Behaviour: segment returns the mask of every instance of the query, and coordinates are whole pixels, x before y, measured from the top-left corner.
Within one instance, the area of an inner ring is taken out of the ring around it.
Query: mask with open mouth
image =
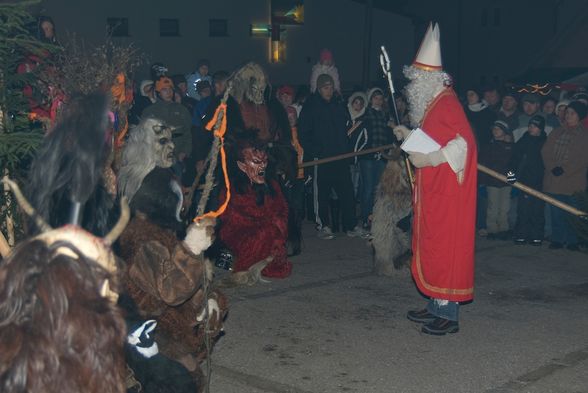
[[[175,147],[172,141],[172,128],[166,126],[161,124],[156,124],[152,126],[155,133],[155,140],[156,142],[154,146],[156,158],[156,166],[164,168],[168,168],[172,166],[174,162],[174,149]]]
[[[237,161],[238,168],[245,173],[252,183],[259,184],[264,184],[267,165],[268,163],[268,157],[265,151],[256,149],[252,147],[247,147],[241,151],[242,160]]]

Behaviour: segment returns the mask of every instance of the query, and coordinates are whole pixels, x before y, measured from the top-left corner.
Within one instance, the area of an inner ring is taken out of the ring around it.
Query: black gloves
[[[557,177],[562,175],[564,172],[563,168],[559,166],[555,167],[551,170],[551,171],[553,175]]]
[[[506,174],[506,179],[509,184],[512,184],[516,182],[517,180],[515,172],[511,170],[509,170]]]

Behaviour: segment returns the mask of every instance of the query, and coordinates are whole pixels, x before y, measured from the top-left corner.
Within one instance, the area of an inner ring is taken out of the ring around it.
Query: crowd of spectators
[[[588,121],[587,116],[588,94],[580,87],[575,91],[528,92],[511,87],[485,86],[467,88],[461,92],[464,110],[477,138],[480,163],[502,174],[507,174],[510,182],[518,181],[573,206],[577,206],[576,193],[586,191],[588,164]],[[293,132],[292,145],[297,151],[299,163],[396,143],[392,130],[397,121],[409,126],[407,103],[401,92],[392,99],[381,83],[345,91],[331,51],[325,48],[320,53],[318,62],[309,71],[309,83],[297,86],[290,84],[272,87],[270,82],[265,93],[282,104]],[[172,74],[163,63],[154,63],[151,68],[151,78],[136,82],[137,89],[129,115],[129,122],[136,125],[142,116],[156,116],[172,126],[177,162],[173,169],[179,178],[184,177],[186,187],[201,168],[210,147],[195,136],[202,132],[204,118],[214,110],[213,106],[224,93],[232,70],[214,70],[208,58],[197,61],[193,72]],[[375,190],[387,162],[379,152],[313,167],[299,173],[300,181],[305,184],[298,203],[308,219],[315,222],[321,239],[332,239],[340,230],[351,236],[369,237]],[[477,219],[477,235],[491,239],[512,240],[517,244],[541,245],[545,239],[550,240],[549,247],[578,250],[579,244],[567,213],[487,175],[479,175]],[[55,26],[50,18],[41,18],[38,27],[40,39],[56,43]]]

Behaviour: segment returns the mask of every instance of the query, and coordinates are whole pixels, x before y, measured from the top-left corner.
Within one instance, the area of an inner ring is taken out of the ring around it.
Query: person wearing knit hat
[[[505,240],[509,235],[509,228],[508,215],[510,208],[510,198],[511,190],[506,184],[485,174],[480,174],[478,180],[480,185],[486,186],[487,197],[486,216],[486,225],[487,235],[489,239],[496,239]],[[480,147],[480,152],[478,161],[485,166],[500,173],[505,173],[509,168],[509,161],[511,160],[513,148],[513,141],[507,123],[499,120],[494,122],[491,128],[491,139],[489,143]]]
[[[568,104],[565,113],[565,123],[550,133],[542,150],[542,155],[545,166],[544,191],[560,201],[574,206],[577,202],[574,195],[587,189],[588,183],[586,174],[588,170],[588,132],[581,120],[587,117],[588,107],[580,101],[573,101]],[[551,206],[552,235],[550,248],[555,249],[562,248],[565,244],[569,250],[578,250],[578,239],[570,219],[569,214],[556,207]]]
[[[160,62],[156,62],[151,65],[150,69],[151,75],[151,79],[155,81],[156,80],[163,76],[167,76],[168,70],[168,69],[164,64]]]
[[[529,121],[527,130],[515,145],[506,175],[508,183],[519,181],[535,190],[542,191],[543,187],[544,165],[541,152],[547,138],[545,131],[545,119],[539,115],[535,115]],[[524,193],[518,193],[517,204],[516,222],[513,232],[515,244],[522,245],[528,243],[534,246],[541,246],[544,237],[545,217],[544,201]]]
[[[587,105],[588,105],[588,93],[584,92],[586,91],[576,92],[572,97],[572,100],[576,101],[580,101]]]
[[[316,85],[317,90],[319,90],[326,86],[326,85],[330,85],[334,87],[334,81],[331,75],[327,74],[322,74],[317,78]]]
[[[278,100],[282,105],[285,109],[286,109],[293,104],[295,92],[293,87],[289,85],[282,85],[277,91],[276,96]]]
[[[585,129],[588,130],[588,117],[586,113],[586,108],[588,108],[588,104],[582,99],[578,99],[571,102],[573,110],[577,113],[580,118],[580,120]]]
[[[529,121],[529,126],[533,125],[538,128],[541,132],[544,132],[545,130],[545,125],[546,123],[544,117],[540,115],[534,115]]]
[[[334,63],[333,56],[331,51],[327,49],[323,49],[320,54],[319,61],[313,66],[310,79],[310,83],[311,93],[313,93],[317,90],[318,86],[317,87],[318,77],[323,74],[327,74],[330,75],[333,81],[335,91],[339,94],[341,93],[341,89],[338,69],[337,68]]]
[[[304,151],[304,157],[305,161],[335,156],[349,152],[349,139],[347,134],[349,127],[349,114],[341,99],[335,94],[335,84],[332,75],[326,73],[322,73],[316,77],[316,91],[305,100],[299,117],[298,126],[299,141]],[[314,206],[315,219],[318,229],[317,235],[320,239],[327,240],[334,238],[333,228],[338,220],[338,214],[329,214],[329,201],[333,189],[337,193],[339,204],[339,210],[342,216],[342,227],[349,237],[360,237],[364,232],[357,222],[354,194],[348,160],[340,160],[323,165],[313,166],[307,174],[312,173]]]
[[[496,120],[493,124],[493,127],[497,127],[501,129],[505,134],[509,134],[511,133],[509,125],[504,121],[500,120]]]
[[[569,103],[566,109],[567,110],[573,110],[578,116],[580,121],[584,120],[586,118],[588,110],[588,106],[581,101],[577,100]]]
[[[426,307],[420,310],[412,310],[407,313],[407,318],[414,322],[423,324],[421,331],[426,334],[441,335],[459,332],[459,303],[473,301],[474,283],[474,249],[476,221],[477,169],[477,152],[476,139],[459,100],[451,85],[452,79],[442,68],[439,25],[430,23],[412,65],[404,67],[404,74],[410,82],[404,90],[408,100],[411,125],[422,130],[440,145],[439,149],[432,152],[408,151],[409,159],[415,167],[414,195],[419,195],[413,201],[412,239],[413,253],[411,266],[412,276],[419,291],[429,299]],[[407,138],[411,131],[405,126],[400,125],[392,130],[399,140]]]
[[[528,125],[529,121],[533,116],[538,115],[545,116],[541,111],[541,97],[537,94],[527,93],[523,95],[521,100],[522,104],[522,112],[518,118],[518,126],[513,131],[513,135],[515,143],[518,141],[527,130]],[[552,131],[553,127],[549,126],[546,126],[545,130],[548,135]]]

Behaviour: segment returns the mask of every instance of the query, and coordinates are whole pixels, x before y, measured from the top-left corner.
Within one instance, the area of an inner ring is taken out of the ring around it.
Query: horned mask
[[[119,220],[110,232],[104,238],[100,238],[75,225],[67,225],[57,229],[54,229],[41,218],[26,199],[15,182],[5,177],[2,181],[11,188],[19,205],[26,214],[34,218],[38,227],[43,231],[34,238],[42,241],[48,246],[62,242],[65,244],[73,244],[79,252],[83,256],[96,262],[112,276],[116,275],[117,269],[114,254],[111,249],[112,245],[120,235],[128,223],[130,216],[130,212],[126,198],[123,197],[121,201],[121,215]],[[109,280],[107,279],[102,283],[100,292],[101,296],[106,297],[114,303],[118,301],[118,294],[111,289],[109,284]],[[61,253],[75,259],[79,257],[71,248],[64,246],[57,248],[57,253]]]

